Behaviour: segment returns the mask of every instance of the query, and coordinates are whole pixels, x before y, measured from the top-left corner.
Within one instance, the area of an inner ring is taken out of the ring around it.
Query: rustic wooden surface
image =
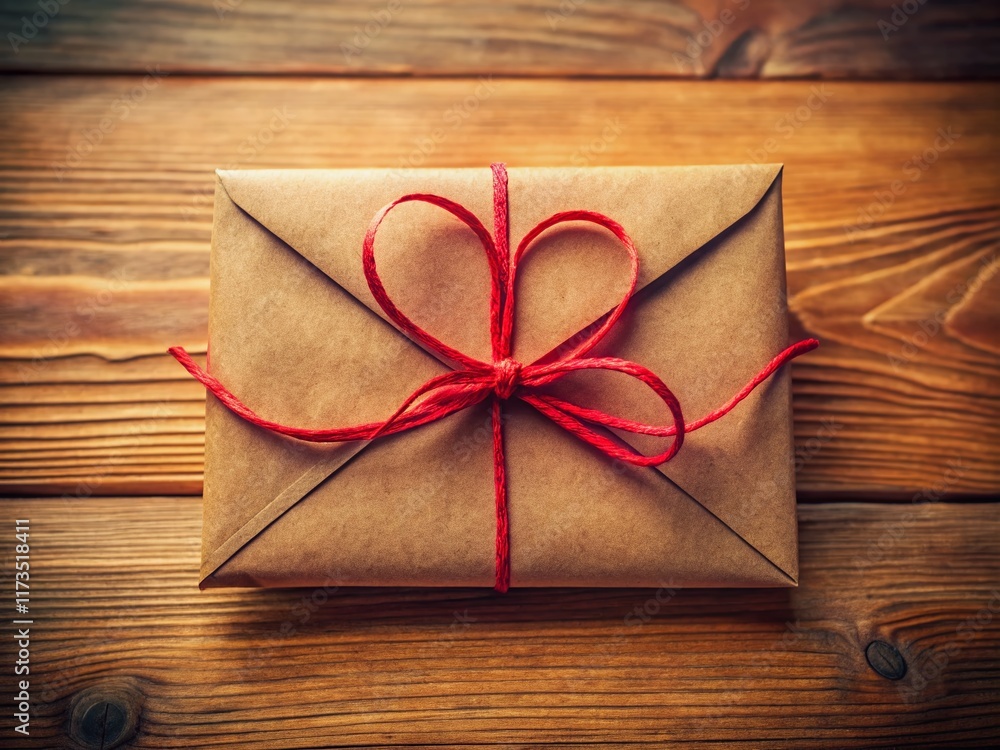
[[[138,72],[158,65],[169,71],[203,73],[442,75],[493,74],[539,76],[749,77],[916,78],[995,77],[1000,71],[1000,7],[991,0],[953,0],[949,2],[910,0],[705,0],[618,2],[611,0],[520,0],[512,4],[480,0],[375,0],[329,3],[322,0],[295,0],[278,4],[260,0],[94,0],[65,2],[29,39],[34,27],[24,25],[39,9],[38,0],[6,0],[0,10],[0,30],[23,38],[0,45],[0,70],[68,72]]]
[[[852,503],[801,507],[801,586],[791,590],[675,590],[667,579],[659,590],[542,589],[513,591],[504,597],[485,590],[346,589],[254,590],[197,590],[201,502],[194,498],[152,498],[2,501],[1,528],[28,514],[38,549],[34,561],[32,690],[39,699],[33,728],[34,746],[75,747],[65,736],[80,700],[107,701],[113,714],[139,714],[132,747],[317,747],[387,745],[594,743],[603,740],[637,744],[698,740],[710,746],[740,740],[752,747],[899,747],[913,744],[966,747],[1000,739],[1000,520],[992,505]],[[874,640],[898,651],[907,673],[899,680],[886,679],[871,668],[865,653]],[[12,639],[4,638],[0,653],[11,664]],[[84,724],[72,737],[93,736]]]
[[[164,78],[121,120],[114,114],[135,83],[130,77],[28,77],[8,77],[0,105],[0,159],[5,175],[1,213],[0,376],[0,482],[9,492],[90,494],[200,491],[203,391],[163,352],[173,343],[204,351],[208,290],[207,273],[213,167],[482,165],[501,158],[513,164],[733,163],[756,158],[785,161],[785,213],[791,310],[798,332],[820,336],[825,346],[795,366],[795,411],[800,487],[808,498],[836,492],[882,492],[904,498],[935,485],[950,494],[994,494],[1000,486],[1000,295],[996,295],[997,241],[1000,225],[1000,87],[993,83],[905,84],[778,82],[620,82],[325,80]],[[79,147],[83,135],[109,117],[115,126],[93,149]],[[865,229],[860,223],[878,195],[889,195],[893,202]],[[924,171],[908,164],[925,153],[935,162]],[[790,112],[798,125],[787,136],[780,127]],[[463,115],[453,126],[445,115],[458,105]]]
[[[0,529],[31,519],[33,747],[281,747],[699,743],[705,746],[802,747],[984,746],[1000,741],[1000,241],[1000,6],[992,2],[705,0],[620,3],[602,0],[287,2],[256,0],[9,0],[0,7],[0,449],[0,505]],[[203,394],[163,352],[170,343],[204,351],[213,168],[482,166],[496,159],[516,166],[783,162],[790,312],[795,333],[820,336],[824,346],[793,368],[801,537],[801,586],[775,591],[590,590],[377,590],[198,591],[200,498],[203,460]],[[12,589],[13,543],[0,549],[0,578]],[[14,661],[12,637],[0,644],[3,672]],[[0,746],[18,746],[7,719]]]

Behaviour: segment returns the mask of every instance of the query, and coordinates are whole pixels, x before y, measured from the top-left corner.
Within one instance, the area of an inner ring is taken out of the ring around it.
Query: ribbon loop
[[[639,466],[654,466],[667,462],[680,450],[686,430],[679,401],[661,379],[651,371],[641,365],[617,358],[590,358],[586,359],[562,360],[546,365],[531,367],[531,382],[535,385],[545,385],[574,371],[593,370],[617,371],[635,378],[647,385],[664,403],[670,412],[673,424],[671,428],[660,428],[644,425],[639,426],[650,429],[670,429],[674,440],[661,454],[647,456],[591,428],[587,423],[597,424],[604,428],[614,428],[637,432],[628,428],[636,423],[593,410],[582,408],[546,394],[525,394],[520,397],[560,426],[609,456]]]
[[[518,245],[513,258],[507,285],[507,298],[511,301],[514,297],[514,286],[519,265],[532,247],[535,239],[548,229],[562,223],[575,222],[583,222],[595,224],[609,230],[617,239],[626,252],[629,262],[629,282],[627,290],[622,299],[605,319],[603,323],[574,348],[560,357],[561,360],[572,360],[582,357],[591,351],[617,322],[623,313],[637,286],[639,271],[639,262],[638,253],[631,238],[619,223],[597,212],[577,210],[557,213],[541,222],[528,232]],[[508,302],[504,315],[500,339],[509,347],[513,333],[514,311],[512,303]]]
[[[363,269],[371,293],[385,314],[407,335],[460,367],[432,378],[419,387],[383,422],[333,429],[309,429],[287,426],[258,416],[178,346],[167,350],[178,362],[238,417],[273,432],[312,442],[338,442],[372,440],[428,424],[495,396],[491,405],[496,515],[496,590],[506,591],[510,582],[509,533],[501,403],[516,396],[571,433],[608,456],[641,467],[657,466],[671,460],[681,448],[685,434],[724,416],[781,365],[819,345],[815,339],[803,340],[781,352],[739,393],[724,406],[686,426],[678,399],[655,373],[638,364],[614,357],[586,357],[621,317],[638,284],[639,258],[633,241],[619,222],[593,211],[569,211],[557,213],[530,229],[509,258],[507,173],[504,164],[492,164],[495,232],[491,235],[475,215],[451,199],[429,194],[406,194],[382,208],[375,215],[365,235],[362,250]],[[490,268],[490,324],[493,364],[484,363],[445,344],[415,324],[392,302],[378,274],[373,250],[377,230],[390,211],[398,205],[416,200],[443,208],[464,223],[478,237]],[[541,233],[563,222],[588,222],[609,230],[624,248],[630,263],[628,290],[619,303],[582,342],[552,362],[523,365],[511,357],[514,316],[515,283],[518,265]],[[644,383],[662,400],[671,416],[672,424],[665,427],[635,422],[576,405],[540,390],[570,373],[585,370],[601,370],[621,372]],[[674,438],[668,447],[656,456],[646,456],[614,437],[612,430]]]
[[[381,209],[375,216],[364,237],[362,259],[364,273],[370,290],[375,300],[390,319],[410,336],[447,359],[473,369],[484,367],[483,363],[445,344],[418,326],[396,306],[386,291],[377,270],[374,252],[374,243],[378,228],[391,210],[400,204],[416,201],[423,202],[443,208],[468,226],[478,238],[485,252],[490,269],[491,285],[491,311],[495,303],[498,309],[502,292],[501,280],[506,278],[506,266],[502,269],[492,237],[476,216],[459,204],[440,196],[429,194],[409,194],[401,197]],[[491,339],[496,340],[499,335],[499,322],[496,314],[491,314]]]

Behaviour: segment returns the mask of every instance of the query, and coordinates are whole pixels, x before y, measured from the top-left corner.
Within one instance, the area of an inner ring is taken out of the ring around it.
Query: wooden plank
[[[10,530],[16,517],[30,520],[32,746],[70,747],[66,726],[78,742],[103,729],[78,721],[82,701],[107,701],[109,715],[137,716],[131,747],[237,746],[246,748],[387,745],[701,742],[710,746],[739,741],[766,748],[942,746],[986,746],[1000,738],[1000,508],[993,504],[821,504],[801,507],[801,586],[788,590],[677,590],[666,580],[660,589],[517,589],[506,595],[471,589],[338,589],[334,578],[325,589],[197,591],[201,502],[192,498],[119,498],[65,502],[59,499],[3,500],[2,527]],[[6,665],[13,663],[14,639],[5,638],[0,647]],[[869,658],[886,674],[906,668],[900,680],[887,679],[869,666]],[[20,747],[7,722],[6,747]]]
[[[1000,10],[991,0],[962,0],[944,3],[915,0],[814,0],[792,3],[781,0],[676,0],[621,3],[610,0],[528,0],[500,4],[483,0],[371,0],[340,3],[300,0],[275,5],[264,0],[154,0],[71,2],[64,0],[7,0],[0,11],[0,26],[7,40],[0,47],[0,70],[66,72],[145,72],[148,66],[174,72],[321,74],[596,76],[717,77],[943,78],[996,77],[1000,71]]]
[[[502,158],[513,165],[785,162],[784,194],[790,304],[795,332],[818,335],[825,345],[793,368],[799,485],[807,497],[852,493],[908,498],[923,491],[946,496],[996,493],[1000,487],[1000,297],[995,293],[1000,209],[1000,88],[995,84],[917,84],[595,81],[163,79],[139,97],[131,77],[8,77],[0,103],[0,481],[7,492],[89,494],[199,491],[203,394],[163,352],[173,343],[204,351],[213,168],[481,166]],[[44,470],[54,451],[61,453],[59,471]]]

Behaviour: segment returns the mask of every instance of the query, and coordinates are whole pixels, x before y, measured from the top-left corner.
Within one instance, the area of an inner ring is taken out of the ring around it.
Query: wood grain
[[[9,492],[77,495],[200,491],[203,394],[163,352],[174,343],[204,352],[213,168],[479,166],[503,159],[514,165],[739,163],[755,159],[785,162],[784,194],[790,306],[796,332],[818,335],[825,345],[793,368],[799,485],[807,498],[846,492],[906,498],[923,491],[947,496],[996,493],[1000,487],[1000,297],[995,293],[1000,209],[1000,88],[994,84],[896,84],[769,82],[451,81],[214,79],[166,77],[135,101],[135,79],[127,77],[10,77],[0,100],[0,483]]]
[[[145,73],[147,67],[161,66],[166,71],[202,73],[446,75],[725,77],[938,78],[996,77],[1000,71],[1000,9],[990,0],[902,3],[891,0],[815,0],[791,3],[780,0],[708,0],[617,2],[610,0],[521,0],[515,3],[447,0],[375,0],[329,3],[318,0],[297,0],[276,5],[265,0],[154,0],[70,2],[54,0],[42,4],[58,10],[54,15],[40,11],[38,0],[7,0],[0,11],[0,26],[7,40],[0,48],[0,69],[17,71]]]
[[[387,745],[701,742],[708,746],[740,740],[756,747],[815,747],[982,746],[1000,738],[1000,514],[995,504],[822,504],[801,507],[801,586],[791,590],[673,590],[668,580],[659,590],[517,589],[505,596],[471,589],[349,589],[235,590],[197,591],[201,502],[193,498],[121,498],[72,501],[41,499],[2,501],[2,527],[27,516],[31,528],[33,746],[74,747],[64,733],[82,695],[139,713],[133,748],[233,745],[247,748]],[[887,680],[868,666],[865,649],[876,639],[897,650],[907,668],[902,680]],[[5,663],[12,664],[12,638],[0,646]]]

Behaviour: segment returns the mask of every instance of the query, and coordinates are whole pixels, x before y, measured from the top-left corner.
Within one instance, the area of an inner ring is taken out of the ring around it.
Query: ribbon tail
[[[717,420],[731,411],[759,385],[766,380],[778,369],[789,361],[818,347],[820,342],[814,338],[810,338],[798,342],[788,347],[776,356],[738,393],[726,404],[689,425],[685,425],[685,431],[690,432]]]
[[[509,589],[510,581],[510,542],[507,496],[507,487],[502,425],[502,405],[499,397],[492,397],[492,422],[496,515],[496,539],[495,590],[502,593]]]
[[[284,425],[261,417],[244,404],[217,379],[200,367],[182,347],[171,347],[168,351],[182,366],[227,408],[245,421],[273,432],[306,441],[321,443],[348,442],[358,440],[370,440],[417,427],[442,418],[482,400],[481,390],[473,384],[464,383],[469,377],[467,373],[454,371],[433,378],[422,385],[386,421],[364,424],[346,428],[312,429]],[[436,389],[441,389],[440,393],[435,393],[411,409],[414,402],[418,397]]]
[[[291,427],[262,418],[244,404],[217,379],[200,367],[182,347],[172,347],[167,350],[185,369],[223,404],[230,411],[246,421],[274,432],[297,438],[314,442],[338,442],[356,439],[365,439],[371,431],[370,426],[364,426],[350,430],[322,431]]]
[[[601,411],[580,406],[548,394],[534,394],[524,399],[535,405],[540,402],[546,406],[561,413],[607,427],[611,427],[633,433],[664,437],[674,436],[677,432],[676,425],[656,426],[621,418],[611,416]],[[776,370],[789,361],[816,348],[820,343],[815,339],[806,339],[791,346],[779,354],[738,393],[723,406],[703,417],[684,426],[684,433],[692,432],[728,414],[758,386],[769,378]]]

